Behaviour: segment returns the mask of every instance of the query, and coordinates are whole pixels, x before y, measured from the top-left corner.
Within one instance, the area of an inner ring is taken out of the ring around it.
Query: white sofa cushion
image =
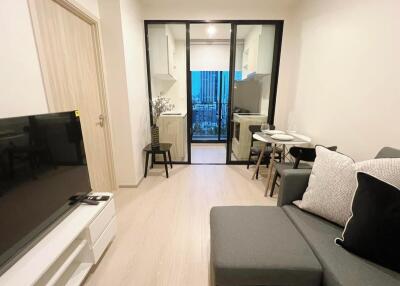
[[[320,216],[339,225],[344,226],[351,215],[351,208],[353,197],[357,187],[356,173],[361,171],[376,177],[397,187],[400,187],[400,159],[394,158],[374,159],[355,163],[351,158],[340,153],[329,150],[321,146],[317,146],[316,151],[317,155],[309,181],[308,187],[301,201],[295,201],[294,204],[305,210]]]

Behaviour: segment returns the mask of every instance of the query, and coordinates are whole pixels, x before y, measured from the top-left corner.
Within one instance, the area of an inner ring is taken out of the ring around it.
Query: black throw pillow
[[[352,207],[352,216],[348,221],[342,235],[343,239],[336,239],[336,243],[340,245],[347,250],[357,255],[395,271],[400,272],[400,190],[393,186],[365,173],[357,172],[358,187],[354,196]]]

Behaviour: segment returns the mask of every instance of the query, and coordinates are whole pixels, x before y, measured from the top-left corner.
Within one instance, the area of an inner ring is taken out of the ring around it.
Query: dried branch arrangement
[[[175,106],[173,106],[175,105],[170,103],[170,98],[169,98],[164,95],[160,95],[152,99],[152,106],[153,122],[156,124],[159,118],[162,113],[167,112],[173,110]]]

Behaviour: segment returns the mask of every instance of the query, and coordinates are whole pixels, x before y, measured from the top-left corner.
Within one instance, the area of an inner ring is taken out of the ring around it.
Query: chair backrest
[[[248,127],[251,134],[251,147],[252,147],[255,140],[253,137],[253,134],[257,132],[261,132],[261,125],[249,125],[249,127]],[[271,130],[275,130],[275,125],[271,124],[269,124],[269,129]],[[269,143],[268,145],[270,145]]]
[[[297,169],[301,161],[312,162],[314,162],[316,158],[316,151],[315,147],[313,148],[303,147],[299,147],[295,146],[295,147],[290,148],[289,152],[292,157],[294,157],[295,160],[293,168]],[[336,151],[337,150],[337,146],[332,146],[330,147],[325,147],[328,149],[332,151]]]
[[[300,161],[313,162],[314,162],[316,157],[316,153],[315,148],[301,147],[294,146],[296,147],[291,147],[289,151],[290,154],[295,160],[293,168],[296,169],[297,169],[300,163]]]
[[[337,148],[337,146],[332,146],[328,147],[321,145],[315,145],[315,147],[320,146],[321,146],[329,150],[333,151],[337,151],[338,146]]]
[[[260,132],[261,130],[261,125],[249,125],[249,127],[248,127],[250,132],[252,135],[257,132]]]
[[[249,125],[249,127],[248,127],[251,134],[251,147],[253,147],[253,144],[255,140],[253,137],[253,134],[257,132],[260,132],[261,130],[261,125]]]
[[[400,150],[390,147],[383,147],[378,153],[375,158],[400,158]]]
[[[32,147],[39,147],[46,146],[47,144],[47,140],[46,136],[47,128],[44,126],[39,126],[39,122],[37,120],[34,116],[29,116],[29,126],[27,126],[23,129],[29,134],[29,145]]]

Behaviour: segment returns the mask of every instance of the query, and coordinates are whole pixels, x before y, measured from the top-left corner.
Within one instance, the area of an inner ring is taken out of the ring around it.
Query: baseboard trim
[[[134,184],[130,185],[132,184],[123,185],[119,185],[118,188],[136,188],[140,186],[138,185],[140,185],[144,178],[143,176],[142,176],[137,184]]]
[[[135,188],[139,185],[119,185],[118,188]]]

